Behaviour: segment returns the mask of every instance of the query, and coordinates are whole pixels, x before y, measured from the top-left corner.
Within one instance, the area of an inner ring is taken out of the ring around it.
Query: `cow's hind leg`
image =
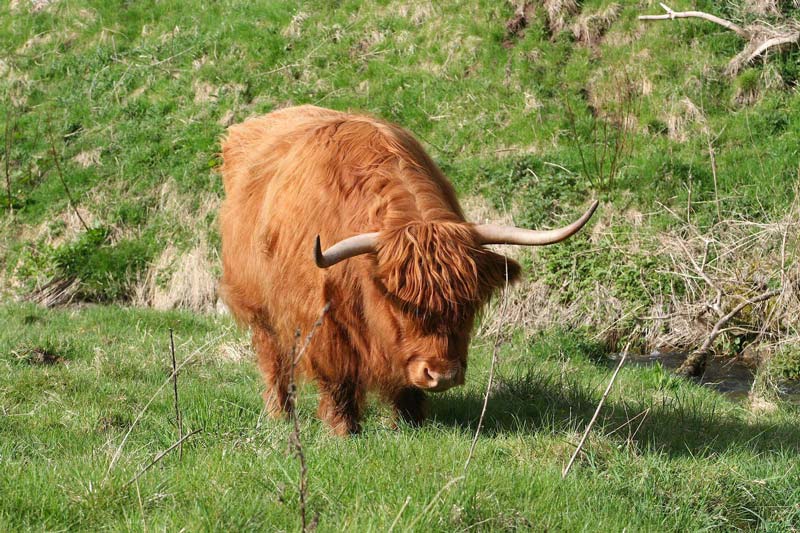
[[[427,402],[425,393],[419,389],[410,387],[399,390],[392,399],[394,411],[396,417],[413,426],[416,426],[422,423],[426,416],[426,406]]]
[[[289,355],[282,352],[271,333],[262,327],[254,327],[252,331],[252,342],[257,355],[258,364],[266,386],[263,396],[266,404],[267,413],[271,416],[276,418],[291,412],[291,405],[288,392],[290,367]]]

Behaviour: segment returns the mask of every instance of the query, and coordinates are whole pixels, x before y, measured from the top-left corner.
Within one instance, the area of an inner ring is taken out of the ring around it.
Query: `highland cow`
[[[375,391],[393,405],[396,415],[414,424],[424,419],[426,391],[442,391],[464,382],[469,341],[476,314],[495,291],[518,278],[521,266],[483,246],[490,244],[544,245],[557,242],[577,232],[595,212],[596,201],[579,220],[559,230],[537,231],[501,226],[471,224],[465,220],[452,186],[412,135],[398,126],[366,116],[304,106],[279,110],[232,127],[222,145],[225,198],[221,211],[223,273],[220,292],[235,319],[248,326],[267,389],[264,395],[270,413],[277,416],[292,409],[288,389],[299,328],[307,333],[327,302],[329,308],[297,367],[298,373],[317,382],[320,395],[318,415],[339,434],[357,433],[366,391]],[[323,252],[320,243],[331,246]]]

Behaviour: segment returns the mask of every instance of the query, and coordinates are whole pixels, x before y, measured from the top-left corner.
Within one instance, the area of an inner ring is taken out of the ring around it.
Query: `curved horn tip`
[[[314,259],[317,267],[322,268],[326,268],[329,266],[326,261],[321,248],[321,240],[319,235],[317,235],[315,240],[314,255]]]

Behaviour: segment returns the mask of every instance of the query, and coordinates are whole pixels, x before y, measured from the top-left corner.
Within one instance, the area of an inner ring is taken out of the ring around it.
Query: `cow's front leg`
[[[412,387],[401,389],[392,399],[395,416],[400,419],[411,425],[416,426],[420,425],[424,420],[426,416],[427,399],[424,391]]]
[[[274,418],[278,418],[291,412],[292,406],[288,397],[289,373],[289,355],[282,352],[272,334],[266,329],[255,326],[252,330],[252,342],[257,355],[257,359],[266,387],[263,397],[265,401],[267,413]]]
[[[361,412],[364,393],[363,387],[354,379],[346,379],[339,382],[324,380],[319,380],[320,398],[318,416],[330,426],[336,434],[342,436],[359,433],[361,428],[360,423]]]

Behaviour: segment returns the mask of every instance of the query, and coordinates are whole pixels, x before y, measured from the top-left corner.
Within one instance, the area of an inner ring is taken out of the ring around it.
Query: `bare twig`
[[[700,18],[722,26],[736,33],[741,37],[746,40],[750,38],[750,33],[734,23],[711,14],[699,11],[693,11],[675,12],[663,3],[658,4],[663,8],[666,14],[660,15],[639,15],[638,20],[671,20],[679,18]]]
[[[795,45],[800,43],[800,31],[786,35],[777,36],[766,40],[760,44],[748,55],[743,64],[749,64],[766,51],[771,48],[785,46],[783,45],[795,44]]]
[[[182,447],[182,443],[191,436],[202,431],[202,427],[189,433],[184,436],[165,450],[161,452],[146,466],[142,469],[123,486],[126,487],[135,482],[147,471],[175,448]]]
[[[780,294],[783,289],[774,289],[763,293],[753,298],[744,301],[738,305],[717,322],[703,344],[687,358],[677,370],[676,373],[685,376],[698,376],[702,374],[705,369],[705,364],[714,341],[724,330],[727,323],[746,307],[772,298]]]
[[[721,217],[719,195],[718,187],[717,168],[716,155],[710,135],[709,134],[707,141],[713,179],[715,199],[715,204],[717,216],[717,222],[721,222],[722,218]]]
[[[53,160],[56,167],[57,173],[64,189],[70,205],[85,231],[89,231],[88,226],[78,210],[77,205],[69,189],[64,177],[60,164],[60,160],[55,148],[55,144],[52,136],[52,132],[48,130],[48,135],[50,138],[50,147]]]
[[[173,329],[169,327],[170,346],[172,369],[172,373],[174,396],[174,403],[176,419],[176,423],[179,431],[179,443],[183,441],[183,435],[182,418],[179,407],[179,402],[177,380],[177,376],[178,374],[176,366],[175,348],[174,343]],[[182,443],[179,447],[179,459],[182,459]]]
[[[632,341],[631,339],[626,346],[623,352],[619,362],[599,402],[592,418],[587,426],[579,443],[564,470],[562,474],[562,479],[566,478],[569,471],[577,456],[581,451],[590,431],[593,426],[617,376],[625,361]]]
[[[300,463],[300,473],[298,490],[299,494],[302,532],[309,531],[306,506],[308,489],[307,482],[308,472],[300,434],[300,426],[296,406],[297,392],[295,380],[295,373],[297,364],[305,353],[318,328],[322,326],[324,318],[330,308],[330,302],[326,302],[317,320],[312,326],[300,351],[296,353],[297,340],[300,336],[300,330],[296,332],[294,345],[292,346],[288,396],[287,400],[293,424],[293,430],[289,439],[289,443]]]

